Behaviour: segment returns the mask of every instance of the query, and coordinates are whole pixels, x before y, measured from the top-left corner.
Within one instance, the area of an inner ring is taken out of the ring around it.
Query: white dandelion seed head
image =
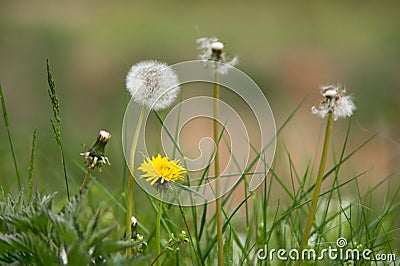
[[[222,75],[227,74],[230,69],[237,65],[239,61],[237,55],[231,60],[227,60],[226,56],[224,52],[224,43],[219,41],[216,37],[204,37],[196,40],[196,42],[198,45],[198,49],[201,51],[198,57],[201,61],[202,59],[205,63],[205,67],[208,67],[212,61],[215,71]],[[214,62],[218,62],[217,64]]]
[[[312,113],[319,116],[323,118],[327,116],[329,112],[333,112],[333,117],[335,121],[339,118],[343,118],[352,116],[354,110],[356,109],[352,96],[348,95],[344,95],[346,91],[342,85],[339,84],[335,86],[331,85],[326,86],[322,86],[320,90],[321,94],[324,98],[324,99],[320,104],[318,108],[314,106],[310,109]]]
[[[356,108],[351,96],[342,96],[337,102],[336,107],[335,107],[333,112],[334,116],[334,120],[336,120],[339,118],[343,118],[352,116],[353,112]]]
[[[166,64],[153,60],[149,60],[140,62],[132,66],[126,77],[126,86],[131,95],[136,102],[154,110],[159,110],[167,108],[174,102],[180,89],[179,86],[179,81],[177,76],[173,69]]]
[[[312,106],[311,110],[312,114],[314,114],[322,118],[325,118],[329,112],[330,110],[327,108],[321,108],[321,104],[319,108],[317,108],[314,106]]]

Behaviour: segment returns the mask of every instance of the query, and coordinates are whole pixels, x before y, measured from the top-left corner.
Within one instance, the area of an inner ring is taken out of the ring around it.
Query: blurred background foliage
[[[46,72],[46,58],[50,63],[60,99],[63,138],[72,195],[77,192],[84,176],[81,166],[83,160],[78,154],[83,151],[82,143],[92,145],[100,129],[107,129],[113,136],[106,150],[112,165],[105,168],[98,180],[109,189],[119,191],[123,185],[124,162],[121,141],[121,125],[128,98],[125,88],[125,75],[132,64],[144,59],[155,59],[172,64],[197,58],[195,39],[204,36],[216,36],[225,42],[228,53],[240,55],[239,68],[252,77],[263,90],[269,101],[279,126],[304,96],[309,95],[283,136],[284,143],[298,162],[306,162],[315,153],[321,120],[310,114],[310,107],[319,103],[320,97],[318,89],[320,85],[342,82],[355,97],[357,108],[351,141],[357,144],[377,130],[381,130],[379,138],[358,157],[363,170],[377,162],[377,180],[394,170],[399,161],[400,121],[400,37],[399,2],[313,1],[290,3],[283,1],[143,1],[73,1],[0,1],[0,79],[7,105],[19,167],[25,181],[29,160],[31,136],[34,128],[38,129],[34,182],[46,193],[57,191],[64,197],[65,190],[62,169],[50,122],[52,117],[51,106],[47,93]],[[6,190],[17,191],[17,185],[4,125],[0,122],[0,183]],[[334,125],[338,130],[346,127],[346,122],[339,122]]]

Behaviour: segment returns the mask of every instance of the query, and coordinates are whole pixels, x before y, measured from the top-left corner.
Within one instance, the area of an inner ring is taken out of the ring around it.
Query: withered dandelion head
[[[162,157],[159,153],[156,157],[152,156],[152,158],[146,158],[142,164],[137,168],[145,173],[140,176],[142,178],[146,178],[146,181],[150,182],[150,185],[154,186],[158,189],[162,189],[167,188],[169,183],[173,183],[179,180],[184,180],[184,176],[187,174],[187,170],[181,166],[179,160],[169,160],[168,157]]]
[[[340,85],[335,86],[333,85],[329,85],[327,86],[323,86],[320,88],[320,92],[324,99],[320,104],[318,108],[314,106],[311,108],[312,113],[317,115],[323,118],[327,116],[329,112],[332,112],[334,120],[336,120],[339,118],[343,118],[352,116],[353,112],[356,108],[350,95],[345,95],[346,90]]]
[[[86,164],[87,162],[88,164],[88,168],[90,169],[94,169],[95,167],[99,167],[100,172],[103,164],[106,165],[110,165],[110,163],[108,157],[104,156],[105,148],[106,144],[107,144],[111,137],[110,133],[104,130],[101,130],[97,138],[95,143],[83,153],[80,153],[81,156],[84,156]]]
[[[215,37],[203,37],[196,40],[197,45],[198,43],[198,49],[202,51],[199,55],[199,59],[205,61],[207,67],[209,62],[217,62],[222,64],[215,64],[215,69],[218,73],[223,75],[227,73],[231,68],[238,64],[239,60],[237,56],[230,60],[227,60],[226,55],[224,51],[224,43],[220,41]]]
[[[131,95],[136,102],[142,105],[146,105],[147,107],[155,110],[159,110],[167,108],[172,104],[180,90],[178,77],[172,68],[167,65],[167,64],[152,60],[140,62],[132,66],[126,77],[126,86]]]

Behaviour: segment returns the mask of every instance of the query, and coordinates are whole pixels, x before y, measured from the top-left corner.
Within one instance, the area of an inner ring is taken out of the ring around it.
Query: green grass
[[[68,181],[65,159],[65,157],[62,143],[61,130],[61,120],[59,102],[56,92],[56,86],[51,73],[50,67],[48,59],[46,63],[47,71],[47,79],[49,88],[48,90],[48,94],[50,98],[52,106],[55,122],[51,119],[51,125],[54,133],[54,137],[56,141],[59,148],[60,155],[63,169],[64,176],[68,200],[70,200],[70,197]]]
[[[75,196],[59,213],[53,210],[54,195],[41,195],[37,192],[33,199],[25,202],[23,190],[15,200],[10,196],[1,198],[2,202],[1,206],[0,223],[1,230],[0,237],[0,261],[7,263],[19,262],[17,264],[42,265],[55,265],[65,263],[72,265],[87,265],[91,263],[102,264],[105,260],[110,265],[121,263],[132,263],[132,258],[124,258],[119,255],[119,251],[130,248],[136,251],[140,250],[145,244],[141,239],[133,241],[116,240],[110,240],[109,236],[115,229],[118,224],[104,225],[103,209],[99,208],[92,217],[83,223],[79,221],[79,213],[84,209],[84,201],[87,191]]]
[[[35,129],[32,136],[32,143],[31,150],[29,167],[28,172],[28,188],[29,194],[28,199],[30,200],[32,199],[33,191],[33,172],[35,165],[34,161],[35,157],[35,153],[36,139],[37,130]]]
[[[103,178],[116,178],[106,171],[102,176],[92,173],[92,180],[83,192],[70,197],[66,170],[67,166],[62,147],[60,109],[53,78],[47,63],[49,94],[53,108],[54,119],[51,124],[61,156],[68,201],[55,202],[54,196],[57,191],[48,195],[34,191],[35,186],[39,192],[45,184],[36,183],[32,175],[38,165],[36,155],[42,148],[36,144],[36,128],[33,133],[29,159],[28,175],[21,175],[20,185],[27,179],[28,193],[20,186],[20,192],[14,198],[9,191],[2,191],[0,206],[0,261],[6,263],[42,264],[46,263],[61,264],[65,255],[71,265],[146,265],[158,263],[162,265],[215,265],[217,261],[216,213],[212,206],[205,204],[194,207],[185,207],[162,203],[137,189],[133,192],[135,205],[133,213],[139,224],[133,228],[132,242],[125,240],[125,218],[127,211],[125,197],[120,193],[125,190],[125,183],[116,189],[102,185]],[[296,152],[289,149],[282,134],[296,117],[296,113],[304,104],[304,99],[287,114],[287,118],[279,123],[275,139],[279,142],[274,162],[269,166],[263,155],[272,142],[263,147],[248,143],[255,154],[233,189],[222,198],[221,205],[224,265],[287,265],[276,259],[272,261],[261,261],[257,259],[257,251],[266,245],[271,249],[284,248],[288,250],[300,246],[306,220],[310,210],[311,197],[315,187],[314,156],[308,156],[306,165],[298,165],[294,157]],[[323,188],[320,192],[315,218],[313,219],[307,248],[314,248],[317,252],[325,248],[335,248],[338,237],[345,237],[349,247],[360,249],[370,248],[373,255],[386,253],[399,255],[398,230],[400,187],[397,173],[387,176],[373,177],[380,181],[366,189],[361,186],[365,180],[372,177],[367,169],[358,169],[357,174],[348,174],[343,168],[352,164],[352,159],[376,137],[376,133],[362,140],[352,134],[352,119],[348,120],[347,131],[340,132],[339,127],[332,132],[345,137],[337,154],[332,143],[332,162],[322,174]],[[248,191],[248,179],[257,160],[263,164],[267,178],[261,187],[252,193]],[[0,88],[4,118],[15,167],[18,176],[17,160],[14,153],[3,93]],[[210,175],[207,167],[196,177],[190,177],[187,182],[205,182]],[[349,265],[347,259],[332,261],[326,259],[315,265]],[[177,132],[166,132],[176,148],[175,152],[182,154],[178,144]],[[163,117],[158,113],[153,113],[156,122],[163,126]],[[222,129],[219,133],[219,141],[228,145]],[[83,176],[86,170],[82,163],[77,163]],[[370,265],[368,261],[360,260],[355,265]],[[353,147],[348,144],[355,138],[359,145]],[[279,201],[272,200],[278,190]],[[384,196],[378,191],[387,186]],[[281,169],[287,165],[289,176]],[[111,158],[113,163],[125,164]],[[235,155],[230,153],[232,160],[236,160]],[[314,265],[305,260],[304,265]],[[127,248],[131,255],[126,257]],[[46,177],[51,179],[53,172]]]
[[[15,157],[15,152],[13,143],[10,131],[10,127],[5,100],[4,98],[2,89],[0,83],[0,97],[2,108],[3,115],[4,121],[5,126],[7,130],[7,135],[11,151],[13,161],[15,169],[17,179],[19,188],[21,191],[22,187],[21,180],[18,169],[16,155]]]

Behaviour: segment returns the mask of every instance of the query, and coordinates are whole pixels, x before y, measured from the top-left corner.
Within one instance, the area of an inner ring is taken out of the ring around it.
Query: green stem
[[[1,86],[0,84],[0,98],[2,107],[4,122],[6,127],[7,133],[12,155],[15,169],[17,177],[18,184],[19,186],[19,190],[23,189],[22,188],[22,186],[18,169],[17,164],[15,153],[12,140],[9,126],[9,122],[7,112],[4,98]]]
[[[50,97],[53,109],[53,112],[54,118],[56,122],[54,124],[53,120],[50,120],[55,136],[56,141],[59,148],[64,175],[68,199],[68,201],[70,201],[70,197],[68,181],[65,158],[63,148],[61,134],[61,122],[59,102],[56,92],[56,86],[50,70],[49,60],[48,59],[46,63],[47,71],[47,79],[49,87],[48,92],[49,97]]]
[[[31,151],[30,162],[28,172],[28,182],[29,196],[29,200],[33,199],[32,198],[33,190],[33,181],[32,181],[34,165],[35,153],[36,135],[37,131],[35,128],[32,137],[32,142]]]
[[[146,107],[147,106],[143,105],[139,118],[136,129],[134,135],[131,150],[129,166],[130,170],[129,172],[127,194],[127,201],[126,224],[126,235],[128,239],[131,239],[131,223],[132,209],[133,191],[134,173],[134,169],[135,156],[138,140],[146,111]],[[132,253],[131,249],[127,249],[127,255],[131,255]]]
[[[310,209],[306,224],[304,231],[302,240],[300,248],[300,252],[304,249],[308,242],[309,237],[313,222],[316,211],[321,187],[323,179],[328,152],[331,133],[332,130],[333,118],[332,112],[329,112],[328,115],[326,128],[325,137],[321,159],[318,172],[313,195]],[[300,259],[295,265],[300,265]]]
[[[158,209],[156,221],[156,248],[157,246],[156,254],[161,254],[161,222],[162,204],[162,191],[161,193],[161,200],[160,198]],[[158,260],[157,261],[157,265],[160,266],[161,266],[161,261],[156,259],[160,258],[159,257],[158,255],[154,261]]]
[[[168,250],[172,248],[176,245],[180,243],[179,241],[175,241],[177,242],[172,242],[174,243],[170,244],[159,253],[155,259],[151,262],[150,266],[154,265],[159,258]]]
[[[63,167],[64,177],[66,186],[68,201],[70,201],[70,197],[68,181],[66,167],[65,159],[64,154],[63,147],[61,141],[61,135],[58,137],[60,138],[59,143],[59,148],[61,156],[61,159]]]
[[[87,185],[90,179],[91,174],[92,170],[91,166],[90,168],[89,166],[86,176],[85,175],[84,180],[80,188],[80,192],[84,191],[83,190]]]
[[[224,265],[223,249],[222,228],[222,200],[220,196],[219,180],[218,179],[220,174],[219,163],[219,124],[218,120],[219,106],[219,86],[218,82],[219,78],[217,69],[215,70],[214,79],[214,94],[213,92],[214,100],[214,109],[213,132],[213,136],[216,147],[214,162],[214,175],[216,179],[215,193],[217,198],[216,201],[216,215],[217,237],[218,259],[218,266]]]

